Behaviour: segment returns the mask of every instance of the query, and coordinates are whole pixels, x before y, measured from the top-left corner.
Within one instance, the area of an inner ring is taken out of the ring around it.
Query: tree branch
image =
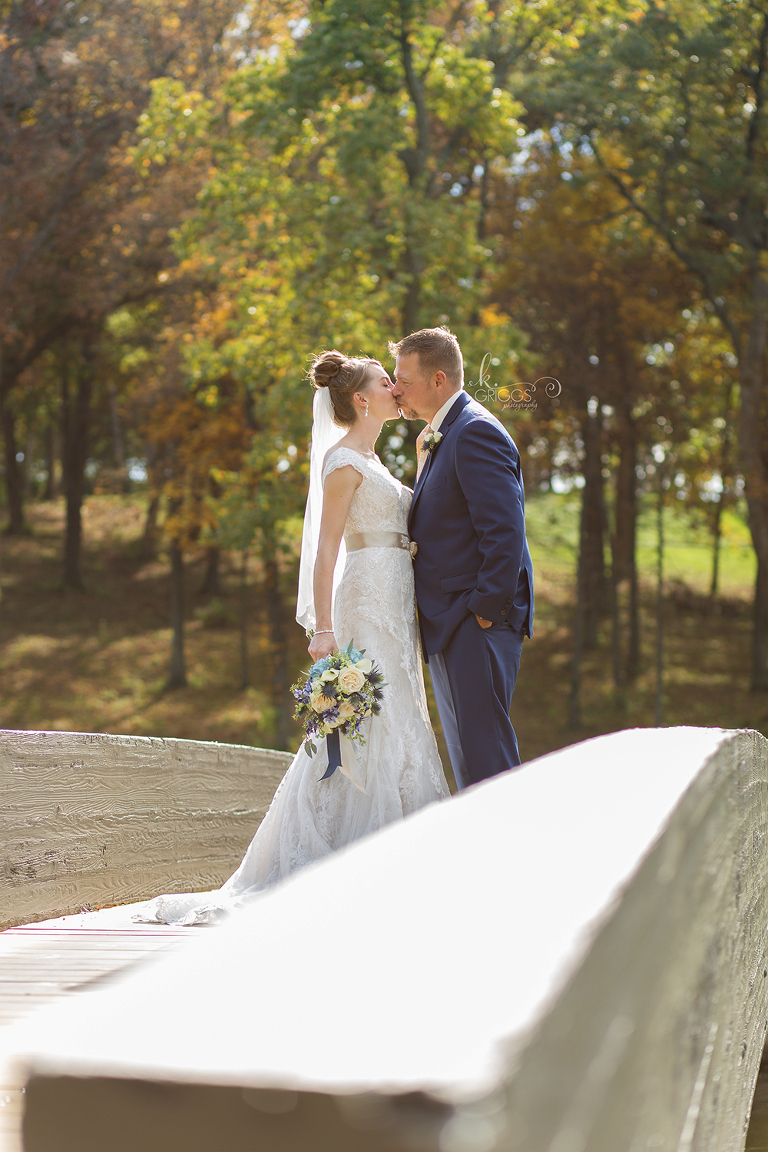
[[[737,357],[741,356],[741,334],[722,297],[716,295],[708,270],[695,259],[693,255],[680,244],[677,237],[669,227],[649,210],[636,196],[617,172],[610,168],[602,158],[596,140],[591,136],[590,143],[599,166],[626,200],[665,240],[670,248],[685,266],[698,277],[717,315],[730,337]]]

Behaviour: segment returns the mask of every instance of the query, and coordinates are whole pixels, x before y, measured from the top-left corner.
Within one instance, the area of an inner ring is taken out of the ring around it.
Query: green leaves
[[[738,290],[737,278],[767,243],[764,212],[768,202],[766,128],[756,87],[766,84],[759,64],[768,18],[742,2],[724,5],[676,3],[662,10],[654,9],[633,21],[596,29],[578,55],[569,60],[557,88],[539,96],[573,138],[587,138],[608,176],[638,211],[661,232],[680,257],[704,279],[712,298]]]

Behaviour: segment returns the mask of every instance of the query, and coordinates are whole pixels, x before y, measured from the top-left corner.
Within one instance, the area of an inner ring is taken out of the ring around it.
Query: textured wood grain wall
[[[93,908],[147,898],[164,891],[204,890],[218,886],[232,873],[260,822],[291,759],[290,754],[242,746],[172,739],[62,732],[0,731],[0,928],[77,912],[84,906]]]

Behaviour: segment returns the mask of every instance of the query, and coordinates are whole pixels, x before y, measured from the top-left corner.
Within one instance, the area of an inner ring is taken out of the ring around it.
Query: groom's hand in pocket
[[[476,619],[481,628],[486,629],[492,626],[492,621],[481,617],[476,614]]]

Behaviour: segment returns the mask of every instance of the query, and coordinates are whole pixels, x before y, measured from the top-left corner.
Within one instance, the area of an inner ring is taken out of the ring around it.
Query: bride
[[[334,350],[318,355],[309,374],[314,390],[310,483],[302,542],[297,619],[313,635],[308,649],[315,662],[352,641],[381,669],[385,682],[380,714],[363,721],[364,744],[356,742],[353,755],[345,739],[342,769],[321,780],[329,764],[324,740],[312,758],[301,747],[281,782],[237,872],[216,892],[161,896],[150,902],[135,919],[184,924],[212,923],[259,892],[301,868],[449,793],[427,709],[418,642],[413,572],[406,526],[412,493],[389,473],[373,450],[384,422],[399,416],[390,378],[377,360],[349,358]]]

